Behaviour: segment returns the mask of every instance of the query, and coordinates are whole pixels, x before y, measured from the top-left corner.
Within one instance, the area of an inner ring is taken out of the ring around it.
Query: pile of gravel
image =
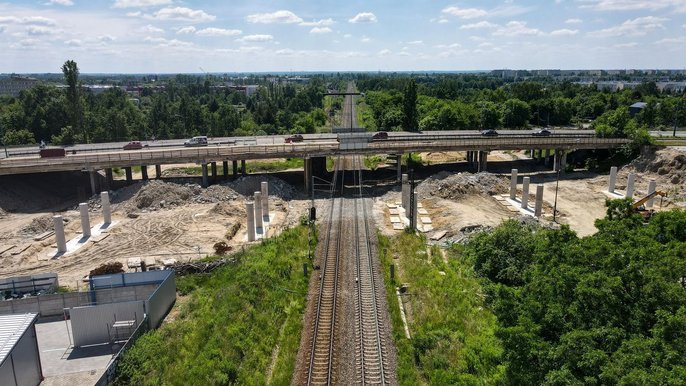
[[[303,194],[288,183],[276,177],[265,175],[260,176],[243,176],[234,181],[224,184],[246,197],[251,196],[257,191],[260,191],[261,187],[261,182],[266,181],[268,184],[269,195],[278,197],[284,200],[289,200],[303,198]]]
[[[53,224],[52,216],[47,215],[39,217],[33,219],[30,224],[27,225],[20,230],[20,233],[26,235],[31,236],[40,234],[53,229],[54,225]]]
[[[447,172],[439,172],[419,184],[417,189],[421,197],[436,196],[445,199],[458,199],[468,195],[489,195],[502,194],[509,191],[509,183],[506,179],[487,172],[483,172],[475,174],[469,173],[462,173],[454,174]]]
[[[627,169],[638,172],[649,172],[656,173],[660,176],[665,176],[661,179],[667,180],[673,184],[678,184],[686,181],[686,153],[671,149],[665,149],[660,151],[645,154],[635,160],[627,166]]]

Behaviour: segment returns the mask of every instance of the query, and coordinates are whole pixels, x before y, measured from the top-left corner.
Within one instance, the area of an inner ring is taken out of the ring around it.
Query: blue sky
[[[360,71],[538,69],[555,68],[563,69],[686,68],[686,0],[548,0],[424,1],[416,0],[342,1],[320,0],[277,1],[243,0],[219,1],[142,0],[0,0],[0,72],[59,72],[61,64],[68,59],[76,60],[82,72],[148,73],[199,72],[272,71]]]

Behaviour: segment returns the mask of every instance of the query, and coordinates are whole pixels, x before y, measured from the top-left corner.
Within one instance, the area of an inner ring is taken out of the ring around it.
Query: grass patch
[[[382,261],[393,326],[393,336],[398,352],[398,379],[400,385],[428,384],[433,385],[492,385],[503,381],[504,368],[501,364],[502,349],[501,344],[494,334],[496,326],[496,317],[485,308],[481,287],[472,267],[460,258],[460,251],[456,249],[448,252],[451,256],[448,264],[444,263],[439,247],[432,247],[430,259],[426,250],[425,239],[405,232],[392,239],[379,235],[379,244],[382,251]],[[404,296],[411,340],[405,337],[395,290],[398,283],[407,283],[409,287],[408,293]],[[396,265],[395,282],[390,281],[389,266],[392,262]]]
[[[238,263],[224,267],[208,275],[191,275],[177,279],[178,292],[189,295],[189,300],[182,305],[176,320],[142,336],[123,357],[117,369],[116,385],[224,385],[232,384],[251,385],[290,385],[301,334],[303,312],[305,307],[308,279],[302,275],[302,266],[307,260],[307,227],[300,226],[285,231],[282,235],[240,253]]]
[[[364,161],[365,167],[371,170],[376,170],[379,166],[380,164],[384,164],[386,161],[386,157],[384,156],[375,155],[373,156],[366,156],[364,157]]]
[[[276,160],[268,161],[248,161],[246,164],[247,173],[264,172],[275,172],[287,170],[292,169],[304,169],[304,160],[301,158],[289,158],[287,159]]]

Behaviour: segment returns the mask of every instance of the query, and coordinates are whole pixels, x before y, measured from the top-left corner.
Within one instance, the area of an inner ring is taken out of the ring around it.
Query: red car
[[[143,146],[141,142],[139,141],[132,141],[125,145],[124,144],[123,150],[137,150],[142,149]]]
[[[292,143],[301,142],[305,139],[304,138],[301,134],[295,134],[285,138],[285,143]]]

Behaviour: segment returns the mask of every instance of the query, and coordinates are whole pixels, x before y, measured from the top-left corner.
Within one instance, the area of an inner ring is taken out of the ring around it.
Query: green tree
[[[502,113],[504,126],[510,128],[522,128],[526,126],[531,117],[531,110],[529,105],[525,102],[518,99],[508,99],[503,105]]]
[[[82,110],[80,93],[79,70],[76,62],[72,60],[67,60],[61,68],[68,87],[67,90],[67,101],[69,108],[71,126],[78,132],[82,130]],[[84,130],[83,135],[85,142],[88,143],[89,139],[88,132]]]
[[[402,129],[408,131],[417,131],[419,127],[419,117],[417,109],[417,86],[415,80],[411,79],[407,84],[403,93],[402,108]]]

